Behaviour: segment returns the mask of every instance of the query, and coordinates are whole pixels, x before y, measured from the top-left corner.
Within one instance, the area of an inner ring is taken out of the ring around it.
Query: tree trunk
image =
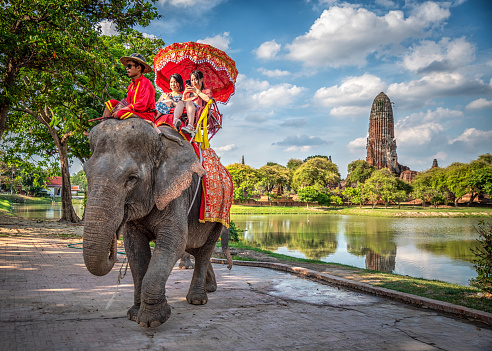
[[[81,222],[75,211],[72,204],[71,189],[71,184],[69,171],[68,156],[68,147],[66,138],[64,137],[60,142],[56,142],[58,150],[59,155],[61,172],[62,178],[62,189],[61,193],[62,203],[62,215],[59,221],[67,221],[75,223]]]
[[[0,138],[2,137],[4,132],[7,130],[7,126],[6,122],[7,120],[7,116],[10,108],[9,107],[6,103],[1,103],[0,106]],[[4,98],[3,96],[2,99]]]
[[[75,211],[72,204],[71,191],[71,186],[68,159],[68,139],[71,135],[72,132],[65,134],[61,139],[58,133],[49,123],[50,119],[47,106],[45,110],[41,112],[42,116],[31,111],[29,113],[32,115],[47,128],[56,145],[59,156],[62,179],[62,189],[61,193],[62,203],[62,215],[59,221],[67,221],[75,223],[81,222]]]

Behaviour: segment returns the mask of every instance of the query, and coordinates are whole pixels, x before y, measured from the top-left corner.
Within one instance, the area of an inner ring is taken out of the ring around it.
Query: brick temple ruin
[[[387,168],[399,176],[404,171],[410,168],[400,165],[398,162],[396,141],[394,135],[394,121],[392,108],[390,99],[383,91],[374,99],[371,110],[369,125],[369,134],[366,146],[367,154],[366,161],[377,169]]]
[[[418,172],[410,170],[409,168],[398,163],[396,140],[394,136],[394,122],[392,106],[389,97],[382,91],[374,100],[371,109],[369,125],[369,135],[367,139],[366,149],[367,151],[366,161],[377,169],[388,168],[401,179],[411,183]]]

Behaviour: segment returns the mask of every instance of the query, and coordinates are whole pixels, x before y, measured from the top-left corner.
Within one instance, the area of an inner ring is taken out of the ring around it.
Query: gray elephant
[[[191,304],[207,304],[207,292],[215,291],[217,286],[213,269],[210,260],[216,242],[225,227],[220,223],[214,222],[198,223],[202,182],[198,179],[206,172],[199,163],[192,147],[172,127],[162,126],[160,136],[150,124],[138,117],[125,120],[106,120],[93,128],[88,136],[93,156],[84,165],[88,186],[88,192],[84,228],[83,253],[86,266],[91,273],[98,276],[106,275],[115,264],[117,239],[123,233],[124,243],[134,282],[134,305],[128,310],[127,317],[145,327],[157,327],[169,318],[171,311],[165,296],[165,284],[175,264],[185,251],[193,255],[195,259],[194,273],[186,299]],[[150,240],[156,243],[152,254],[149,245]]]

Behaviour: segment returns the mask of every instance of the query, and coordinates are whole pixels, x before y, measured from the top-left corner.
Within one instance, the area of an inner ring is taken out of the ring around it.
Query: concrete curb
[[[267,268],[285,272],[311,279],[338,285],[349,288],[362,291],[373,294],[377,296],[388,297],[392,299],[425,308],[436,310],[479,321],[492,325],[492,313],[486,312],[449,303],[431,299],[371,285],[331,275],[326,273],[322,273],[301,267],[292,267],[288,265],[270,262],[250,261],[242,261],[234,260],[233,265]],[[227,260],[223,259],[211,258],[211,263],[227,264]]]

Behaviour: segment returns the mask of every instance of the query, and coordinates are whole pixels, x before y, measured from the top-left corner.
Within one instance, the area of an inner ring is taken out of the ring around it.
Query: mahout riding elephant
[[[217,286],[213,269],[210,260],[216,242],[225,226],[217,222],[199,223],[200,197],[202,193],[200,177],[206,173],[199,163],[192,147],[172,127],[162,126],[160,136],[150,124],[138,117],[125,120],[109,119],[95,126],[90,132],[89,139],[92,155],[84,165],[88,186],[88,195],[85,213],[83,251],[84,260],[87,268],[93,275],[102,276],[111,271],[116,259],[117,238],[123,233],[124,243],[134,282],[134,304],[127,312],[127,317],[145,327],[157,327],[169,318],[171,311],[165,296],[165,285],[175,263],[186,252],[195,256],[195,265],[192,280],[186,298],[189,303],[198,305],[207,303],[207,292],[215,291]],[[150,240],[156,243],[152,254],[149,245]]]

